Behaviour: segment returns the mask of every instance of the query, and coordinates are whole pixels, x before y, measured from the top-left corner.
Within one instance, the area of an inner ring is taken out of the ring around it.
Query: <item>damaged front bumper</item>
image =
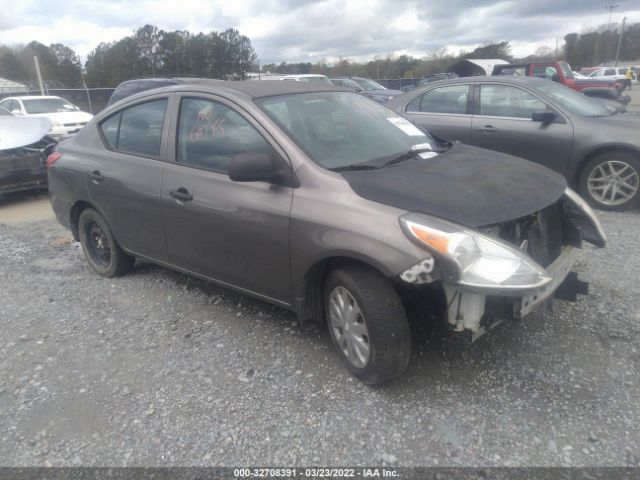
[[[564,248],[562,254],[545,269],[552,280],[538,289],[523,291],[509,289],[484,292],[477,289],[468,289],[459,285],[443,283],[447,304],[446,318],[448,323],[454,331],[470,333],[472,341],[476,339],[506,319],[520,319],[527,315],[540,306],[549,305],[555,294],[563,299],[575,300],[577,294],[588,294],[588,284],[577,279],[577,274],[571,271],[577,257],[577,249],[569,246]]]
[[[505,319],[521,319],[540,306],[550,306],[553,297],[574,302],[579,294],[588,294],[588,284],[579,280],[577,274],[571,271],[577,256],[577,249],[581,247],[584,240],[600,248],[605,246],[606,238],[601,225],[595,214],[579,195],[567,188],[564,195],[555,206],[534,214],[535,221],[529,217],[508,222],[502,227],[489,226],[486,230],[496,237],[515,225],[517,231],[526,233],[524,241],[522,234],[510,239],[512,244],[519,246],[525,256],[528,249],[533,248],[534,258],[543,259],[548,258],[549,263],[539,263],[538,281],[520,285],[515,282],[503,284],[485,285],[464,281],[464,272],[452,275],[441,268],[447,264],[445,257],[441,265],[435,253],[398,275],[406,283],[416,285],[440,282],[443,288],[446,302],[445,318],[453,331],[470,333],[472,341]],[[537,242],[530,244],[531,239]]]

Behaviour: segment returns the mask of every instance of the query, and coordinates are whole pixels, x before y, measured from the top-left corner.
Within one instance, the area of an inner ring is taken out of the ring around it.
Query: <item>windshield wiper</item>
[[[378,169],[382,166],[371,165],[362,163],[364,164],[353,164],[342,166],[330,168],[328,170],[336,172],[348,171],[369,170]]]
[[[417,156],[421,153],[429,152],[440,153],[445,150],[435,150],[430,147],[418,148],[415,146],[407,152],[389,160],[382,165],[382,167],[385,167],[397,164],[410,159]]]

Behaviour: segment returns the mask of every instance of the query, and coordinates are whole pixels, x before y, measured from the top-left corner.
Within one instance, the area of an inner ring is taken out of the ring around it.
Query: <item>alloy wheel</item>
[[[341,286],[336,286],[331,292],[329,296],[329,312],[332,332],[337,344],[348,361],[356,368],[363,368],[368,364],[371,352],[369,340],[369,335],[364,316],[357,302],[351,293],[345,288]]]
[[[593,198],[604,205],[619,205],[628,201],[636,195],[640,187],[639,176],[637,170],[633,166],[626,162],[618,160],[612,160],[598,164],[589,174],[587,181],[588,191]]]

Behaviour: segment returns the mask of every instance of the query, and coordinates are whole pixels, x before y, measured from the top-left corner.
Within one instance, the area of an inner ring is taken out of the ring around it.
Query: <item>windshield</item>
[[[2,107],[0,105],[0,116],[13,116],[13,114],[12,114],[8,111]]]
[[[553,100],[561,107],[573,114],[590,117],[607,116],[611,113],[600,103],[563,85],[553,82],[541,82],[535,87],[541,92],[549,97]]]
[[[559,65],[561,68],[566,79],[567,78],[574,78],[573,72],[569,64],[565,62],[560,62]]]
[[[24,108],[28,114],[50,113],[55,112],[60,112],[77,111],[78,107],[61,98],[36,98],[32,99],[23,99]]]
[[[407,153],[412,149],[440,151],[441,147],[433,138],[393,111],[371,100],[353,92],[316,92],[263,98],[255,101],[315,162],[325,168],[330,169],[367,164],[373,166],[381,166],[390,160]]]
[[[353,80],[361,86],[364,91],[377,90],[383,90],[387,88],[378,83],[370,79],[362,78],[354,78]]]

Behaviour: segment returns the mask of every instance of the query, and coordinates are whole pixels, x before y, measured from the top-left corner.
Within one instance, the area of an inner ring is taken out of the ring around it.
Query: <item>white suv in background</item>
[[[589,77],[593,78],[613,80],[621,80],[626,79],[626,73],[629,67],[602,67],[590,73]],[[638,77],[635,71],[632,82],[632,83],[637,85],[638,81]]]
[[[79,108],[63,98],[55,96],[29,96],[9,97],[0,101],[0,106],[16,115],[48,117],[52,124],[49,135],[56,138],[79,131],[87,122],[93,118],[93,115],[79,110]]]

